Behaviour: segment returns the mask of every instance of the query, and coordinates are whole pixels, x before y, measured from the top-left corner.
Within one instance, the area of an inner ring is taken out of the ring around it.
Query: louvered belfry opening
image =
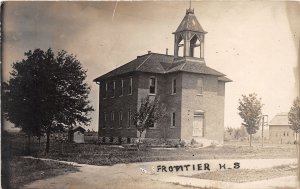
[[[173,34],[175,35],[174,46],[174,56],[175,58],[182,57],[191,57],[204,59],[204,35],[208,32],[205,32],[194,14],[194,10],[192,9],[188,9],[187,8],[185,17],[183,19],[177,29]]]

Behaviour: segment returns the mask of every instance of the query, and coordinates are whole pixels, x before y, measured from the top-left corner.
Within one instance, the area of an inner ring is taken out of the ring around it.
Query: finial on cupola
[[[186,14],[194,14],[194,9],[191,8],[191,0],[189,2],[189,9],[186,10]]]

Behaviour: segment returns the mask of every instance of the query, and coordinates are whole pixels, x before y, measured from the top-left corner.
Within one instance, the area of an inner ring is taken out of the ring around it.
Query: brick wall
[[[293,130],[290,129],[289,126],[283,126],[285,125],[277,126],[279,125],[269,126],[269,139],[271,143],[280,144],[293,143],[295,140],[295,138]]]
[[[159,138],[180,139],[180,117],[181,95],[180,91],[181,85],[181,79],[180,75],[176,74],[165,75],[159,74],[152,74],[140,73],[139,76],[138,100],[140,106],[140,100],[148,95],[149,95],[149,83],[150,77],[155,77],[157,82],[157,95],[159,96],[162,103],[166,104],[167,110],[166,117],[155,125],[155,128],[150,128],[146,133],[145,138]],[[177,127],[171,129],[171,112],[175,111],[178,115],[176,118]],[[172,95],[172,79],[176,78],[178,84],[177,85],[178,92],[174,95]],[[151,96],[151,98],[155,98],[155,96]]]
[[[119,137],[117,136],[132,137],[136,137],[136,131],[132,123],[129,129],[128,118],[128,113],[130,109],[132,112],[136,111],[137,105],[138,82],[138,78],[137,73],[133,75],[124,75],[112,78],[106,81],[101,81],[99,97],[99,136],[105,136],[109,137],[112,136]],[[114,99],[111,96],[112,92],[112,83],[114,80],[116,83],[116,91]],[[108,82],[108,94],[106,99],[104,98],[105,82]],[[130,78],[132,78],[132,95],[129,94],[129,86]],[[123,119],[120,126],[119,122],[119,112],[122,111]],[[121,82],[122,78],[124,82],[123,85],[124,87],[123,94],[121,97]],[[104,122],[104,114],[106,111],[107,119],[106,124]],[[111,120],[111,114],[112,110],[114,113],[114,121]],[[104,123],[106,128],[104,130]]]
[[[183,73],[182,78],[182,110],[181,115],[182,117],[181,122],[182,132],[181,130],[182,139],[189,140],[193,138],[193,127],[194,113],[196,110],[200,110],[204,111],[204,138],[212,140],[216,140],[221,143],[223,142],[224,124],[224,97],[225,91],[224,82],[219,82],[216,76],[203,75],[187,73]],[[203,94],[198,96],[197,82],[202,77],[203,85]]]
[[[156,77],[156,93],[160,98],[161,102],[166,104],[167,108],[166,117],[145,133],[145,138],[172,139],[177,139],[192,140],[193,130],[194,110],[204,110],[204,137],[207,139],[216,140],[223,143],[224,123],[224,106],[225,82],[218,81],[216,76],[203,75],[180,72],[166,75],[147,73],[136,73],[133,75],[126,75],[120,76],[101,82],[99,97],[99,136],[112,137],[126,137],[137,138],[137,132],[133,125],[128,129],[128,112],[130,108],[132,114],[139,107],[141,99],[149,95],[149,87],[150,77]],[[197,95],[197,84],[198,78],[202,78],[203,84],[203,95]],[[172,82],[176,78],[177,93],[172,95]],[[132,77],[132,94],[128,95],[129,77]],[[116,90],[115,97],[111,98],[113,82],[116,81]],[[105,100],[103,96],[105,88],[105,82],[108,82],[108,94]],[[175,127],[171,127],[171,115],[175,111]],[[122,78],[124,81],[124,94],[120,97],[121,82]],[[122,127],[119,126],[119,113],[121,110],[123,114]],[[107,118],[105,130],[103,127],[104,123],[104,112],[106,112]],[[114,121],[111,120],[111,112],[114,111]],[[155,97],[153,94],[151,98]]]

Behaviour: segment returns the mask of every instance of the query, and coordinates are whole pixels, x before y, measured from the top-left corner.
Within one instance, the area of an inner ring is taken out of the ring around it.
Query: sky
[[[173,54],[174,32],[182,20],[189,5],[189,1],[161,1],[101,2],[70,2],[4,2],[3,20],[3,50],[2,48],[3,79],[8,81],[11,64],[24,58],[24,52],[38,48],[45,50],[51,47],[55,52],[63,50],[75,55],[87,71],[87,81],[91,88],[90,100],[96,110],[92,115],[93,119],[89,129],[97,130],[98,120],[98,84],[92,83],[93,79],[150,51],[158,53],[165,53],[165,49],[169,48],[169,54]],[[207,65],[227,75],[233,82],[226,84],[225,108],[225,127],[239,127],[242,121],[238,114],[238,100],[242,94],[257,93],[264,105],[262,114],[268,114],[270,119],[276,114],[282,112],[288,112],[294,99],[299,93],[299,60],[300,51],[299,47],[300,39],[300,2],[292,2],[250,1],[239,2],[227,1],[193,1],[192,6],[201,25],[207,33],[205,37],[205,60]],[[10,126],[7,122],[4,126]]]

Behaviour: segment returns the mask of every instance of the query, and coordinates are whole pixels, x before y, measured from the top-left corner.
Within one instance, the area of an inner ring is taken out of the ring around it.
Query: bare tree
[[[142,134],[146,131],[152,126],[163,118],[166,114],[166,108],[164,104],[160,103],[160,99],[156,96],[152,101],[149,96],[146,97],[141,99],[141,103],[140,107],[137,112],[133,115],[133,122],[139,134],[138,137],[139,137],[138,144],[138,151],[140,148]]]

